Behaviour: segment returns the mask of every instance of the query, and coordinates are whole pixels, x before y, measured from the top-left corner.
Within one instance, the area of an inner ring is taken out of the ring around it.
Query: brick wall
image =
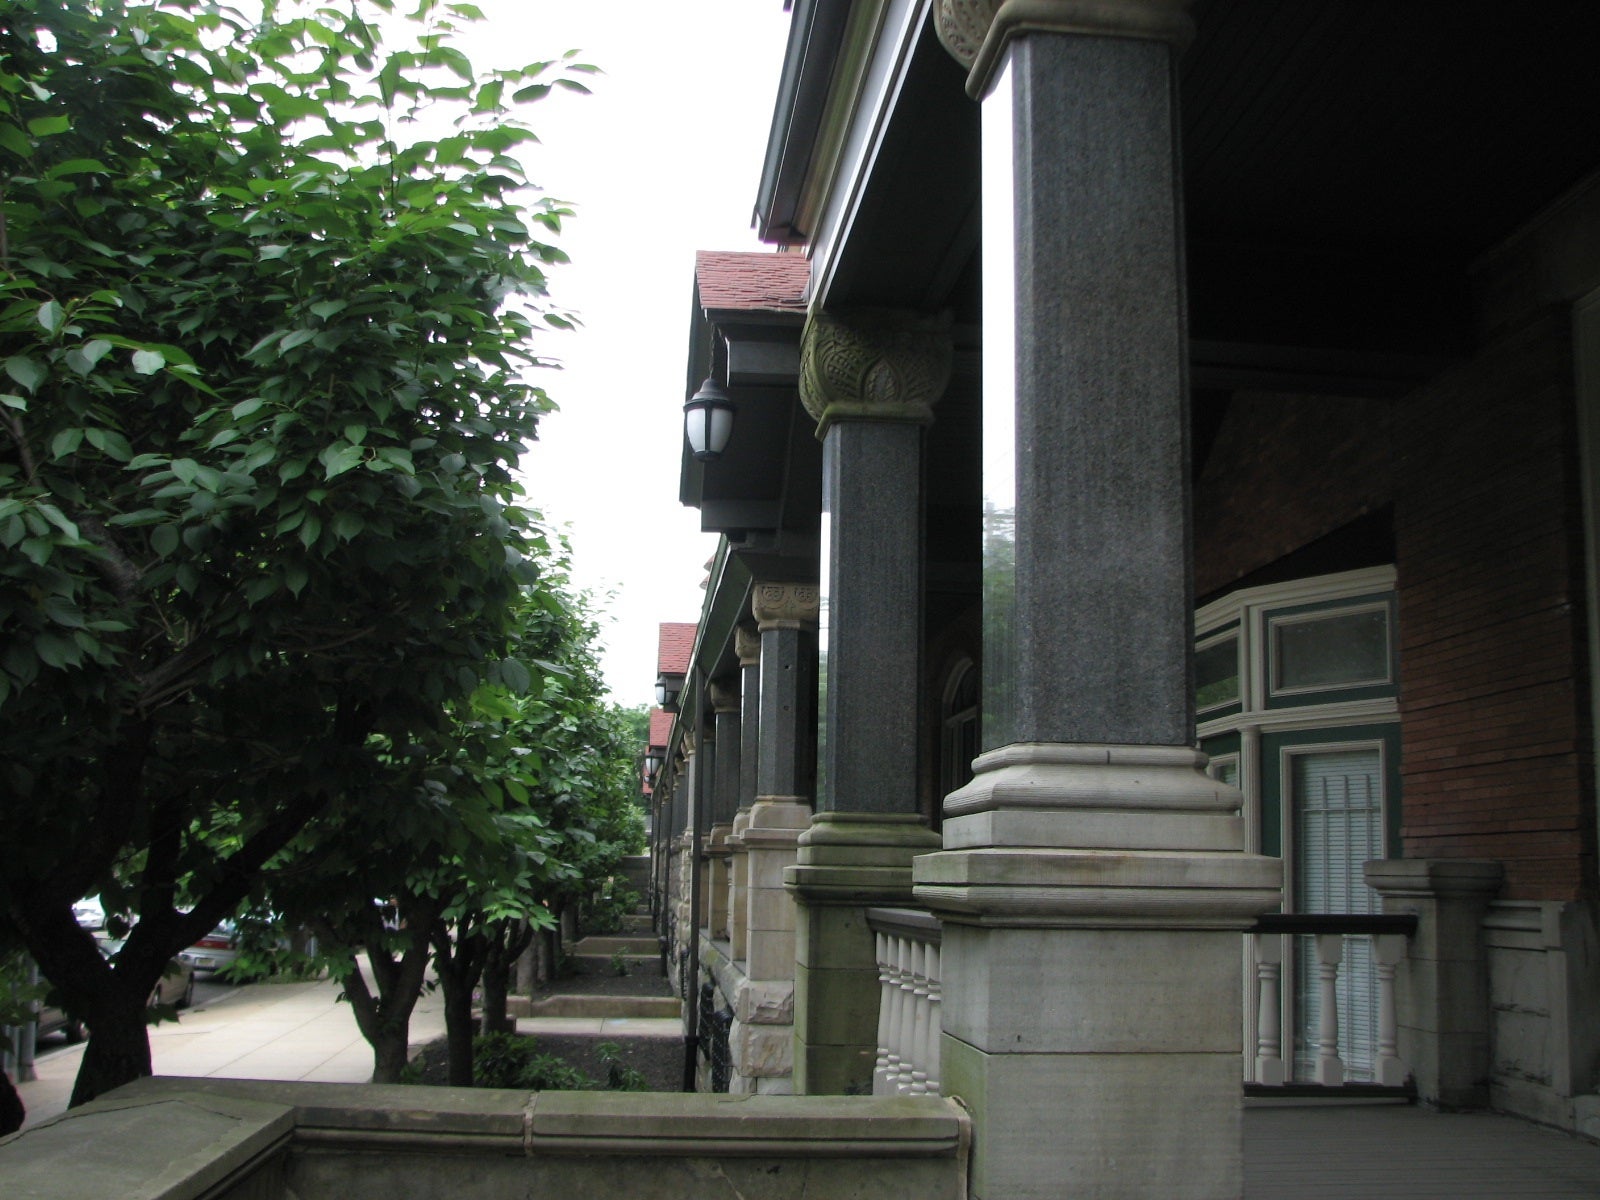
[[[1197,483],[1195,505],[1196,597],[1205,597],[1234,583],[1388,502],[1392,491],[1389,427],[1396,406],[1392,401],[1239,392],[1232,399]]]
[[[1402,835],[1407,857],[1491,857],[1506,864],[1506,899],[1577,899],[1593,873],[1595,814],[1587,789],[1587,692],[1571,346],[1565,314],[1552,314],[1521,328],[1410,397],[1399,407],[1394,432],[1402,719]]]

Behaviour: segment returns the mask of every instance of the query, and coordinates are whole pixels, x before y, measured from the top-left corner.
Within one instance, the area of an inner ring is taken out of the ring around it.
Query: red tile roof
[[[658,649],[658,673],[686,675],[689,668],[697,626],[693,623],[682,623],[664,622],[659,624]]]
[[[673,722],[675,716],[657,707],[651,709],[649,715],[649,723],[648,746],[653,747],[667,747]]]
[[[808,259],[803,254],[778,254],[762,252],[698,251],[696,257],[696,285],[701,306],[708,310],[801,311],[805,309],[810,267]]]

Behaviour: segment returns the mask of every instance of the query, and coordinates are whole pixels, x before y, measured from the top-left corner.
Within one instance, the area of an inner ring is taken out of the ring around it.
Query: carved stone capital
[[[1193,24],[1185,10],[1190,0],[936,0],[935,31],[946,50],[970,71],[966,89],[973,98],[981,98],[987,91],[1008,40],[1030,31],[1166,41],[1180,48],[1193,37]]]
[[[814,630],[818,623],[820,604],[820,588],[814,584],[776,583],[756,583],[752,592],[752,611],[760,630],[783,629]]]
[[[807,410],[817,422],[819,439],[837,419],[866,419],[926,423],[932,420],[932,408],[945,390],[951,371],[953,347],[948,316],[932,318],[898,310],[864,309],[844,313],[814,312],[807,321],[801,347],[800,395]]]
[[[737,657],[741,667],[758,666],[760,657],[760,645],[759,630],[745,625],[740,625],[735,627],[735,645]]]
[[[719,681],[710,681],[709,694],[714,713],[722,714],[739,713],[741,706],[741,692],[738,684]]]

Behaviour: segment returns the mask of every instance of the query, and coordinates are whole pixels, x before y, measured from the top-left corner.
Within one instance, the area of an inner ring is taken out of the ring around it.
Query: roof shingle
[[[701,306],[708,310],[778,311],[792,312],[805,310],[810,266],[805,255],[756,252],[700,251],[696,255],[696,285]]]

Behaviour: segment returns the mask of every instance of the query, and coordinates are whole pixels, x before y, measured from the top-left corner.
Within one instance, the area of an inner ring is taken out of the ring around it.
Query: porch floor
[[[1596,1200],[1600,1195],[1600,1145],[1509,1117],[1480,1113],[1447,1114],[1400,1104],[1247,1101],[1244,1119],[1245,1200],[1574,1200]]]

